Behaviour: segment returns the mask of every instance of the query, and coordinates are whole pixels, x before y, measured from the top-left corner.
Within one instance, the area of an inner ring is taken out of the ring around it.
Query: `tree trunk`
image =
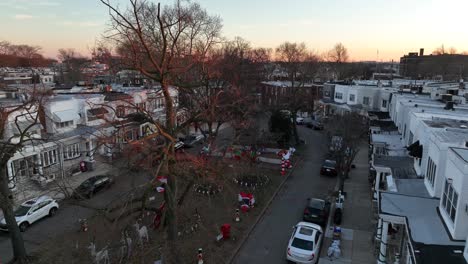
[[[166,233],[167,237],[166,246],[166,253],[167,259],[170,259],[174,261],[168,263],[182,263],[181,260],[180,254],[178,254],[178,247],[176,242],[177,236],[177,220],[176,205],[177,207],[176,198],[176,178],[172,175],[173,165],[169,160],[165,160],[166,164],[164,171],[168,177],[164,195],[166,205],[165,222],[167,226]],[[165,99],[166,119],[166,127],[170,135],[173,136],[175,129],[175,110],[172,98],[170,94],[169,87],[163,80],[161,83],[163,94]],[[175,151],[173,146],[168,149],[167,157],[172,157]]]
[[[15,219],[13,207],[13,197],[8,185],[9,181],[7,171],[7,159],[0,164],[0,196],[1,206],[8,228],[14,255],[14,260],[18,263],[27,263],[27,253],[24,244],[23,238]]]

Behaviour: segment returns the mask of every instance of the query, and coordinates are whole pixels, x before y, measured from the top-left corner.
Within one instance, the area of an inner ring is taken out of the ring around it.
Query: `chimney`
[[[424,54],[424,48],[420,48],[419,56],[423,56]]]

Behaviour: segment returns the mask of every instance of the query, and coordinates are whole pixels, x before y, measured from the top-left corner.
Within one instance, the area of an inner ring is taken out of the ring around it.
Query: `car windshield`
[[[79,186],[82,188],[86,188],[92,186],[93,181],[90,180],[92,179],[89,179],[85,181]]]
[[[291,246],[299,249],[311,251],[313,250],[313,241],[306,240],[295,237],[292,242]]]
[[[323,209],[325,205],[325,201],[317,199],[311,199],[309,203],[309,207],[311,208],[318,209]]]
[[[15,214],[15,216],[23,216],[27,214],[31,207],[27,206],[25,206],[21,205],[20,207],[16,209]]]
[[[324,163],[323,167],[324,165],[324,167],[335,168],[336,164],[336,161],[326,160]]]

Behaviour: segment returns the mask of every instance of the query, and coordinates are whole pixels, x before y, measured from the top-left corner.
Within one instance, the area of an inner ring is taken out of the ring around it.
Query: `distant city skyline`
[[[334,0],[292,0],[287,2],[278,0],[240,0],[236,1],[216,0],[200,0],[199,2],[211,15],[219,15],[223,20],[223,35],[230,39],[239,36],[252,43],[254,47],[274,48],[285,41],[306,43],[309,49],[322,53],[332,48],[334,44],[341,42],[347,47],[352,61],[398,61],[401,56],[410,52],[418,52],[420,47],[425,49],[425,54],[429,54],[443,43],[446,48],[454,47],[460,52],[468,50],[468,30],[464,22],[464,13],[468,8],[468,1],[462,0],[411,0],[413,1],[395,0],[390,2],[382,0],[356,0],[352,1]],[[0,40],[5,40],[17,44],[41,45],[44,56],[56,58],[57,50],[61,48],[73,48],[84,55],[89,55],[89,50],[102,35],[109,20],[106,8],[97,0],[1,0],[0,5],[0,22],[2,26],[0,33]],[[129,0],[111,0],[123,8],[127,6]],[[163,0],[161,4],[170,4],[174,1]]]

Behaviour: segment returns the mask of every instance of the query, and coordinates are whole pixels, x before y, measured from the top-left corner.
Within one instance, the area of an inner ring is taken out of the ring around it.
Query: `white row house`
[[[443,83],[439,86],[434,84],[426,85],[421,90],[406,92],[398,91],[391,94],[389,105],[389,115],[400,135],[390,134],[380,135],[377,128],[375,134],[371,134],[371,143],[377,147],[371,162],[376,175],[374,183],[374,197],[377,201],[379,213],[379,225],[376,238],[379,242],[379,254],[377,263],[387,263],[398,260],[398,263],[467,263],[468,209],[468,112],[464,99],[454,102],[455,95],[465,97],[465,90],[450,91],[451,95],[437,93],[445,93],[449,90],[454,90],[453,86]],[[405,145],[408,154],[380,150]],[[396,239],[388,235],[389,231],[400,233]]]
[[[98,156],[109,158],[121,151],[125,144],[131,141],[136,140],[151,133],[157,133],[157,129],[153,124],[142,121],[135,120],[133,116],[139,112],[148,114],[155,120],[166,120],[163,115],[164,105],[161,100],[162,95],[158,89],[128,89],[123,92],[87,93],[73,93],[53,95],[48,98],[41,111],[35,111],[34,115],[27,115],[21,116],[21,113],[10,115],[11,119],[5,130],[4,138],[10,138],[13,142],[24,129],[28,128],[28,135],[37,140],[27,144],[8,161],[7,168],[11,188],[17,192],[35,188],[48,188],[48,184],[59,178],[68,177],[80,172],[84,163],[86,169],[93,170]],[[175,102],[176,110],[178,106],[178,93],[174,87],[171,94]]]

